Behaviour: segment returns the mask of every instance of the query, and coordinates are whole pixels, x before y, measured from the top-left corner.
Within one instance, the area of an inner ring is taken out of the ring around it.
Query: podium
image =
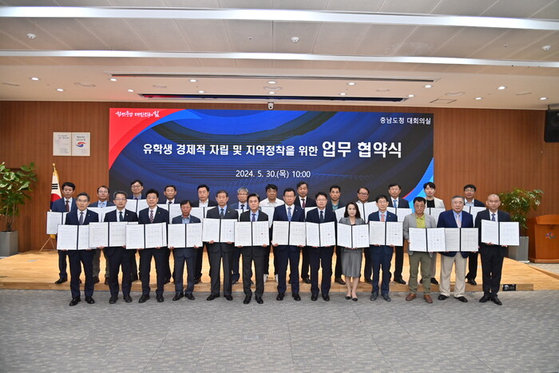
[[[559,215],[543,215],[537,217],[528,219],[529,251],[529,260],[536,263],[559,263]]]

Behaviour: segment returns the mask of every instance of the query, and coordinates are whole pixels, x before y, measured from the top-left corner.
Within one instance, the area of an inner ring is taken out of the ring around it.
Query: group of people
[[[357,288],[361,275],[362,261],[364,256],[364,281],[372,285],[370,300],[375,301],[380,297],[390,303],[389,285],[392,278],[397,283],[406,284],[402,275],[404,246],[371,245],[364,248],[352,248],[336,246],[322,247],[279,245],[272,240],[269,245],[241,247],[232,242],[207,242],[201,247],[161,247],[137,250],[140,258],[139,276],[136,261],[136,250],[129,250],[124,247],[104,247],[89,250],[59,251],[59,278],[55,283],[59,284],[67,281],[66,256],[70,263],[72,299],[69,306],[77,305],[81,300],[79,287],[82,264],[85,274],[85,301],[90,304],[95,302],[93,298],[94,284],[99,282],[101,250],[106,257],[105,282],[110,288],[110,304],[116,303],[121,289],[125,303],[133,302],[130,295],[131,283],[139,278],[142,284],[142,294],[138,303],[143,303],[150,299],[150,273],[153,257],[157,276],[156,300],[163,303],[164,285],[173,279],[175,288],[174,302],[184,298],[194,300],[194,286],[201,281],[203,252],[206,247],[210,266],[211,290],[207,300],[211,301],[223,295],[229,302],[233,300],[232,285],[240,280],[239,263],[242,255],[242,280],[245,297],[243,303],[250,304],[253,294],[252,288],[253,264],[255,284],[254,299],[259,305],[263,303],[264,284],[268,280],[270,251],[274,253],[274,273],[277,284],[276,301],[284,300],[289,280],[293,299],[300,302],[299,279],[311,285],[311,300],[316,301],[320,295],[328,302],[333,273],[337,283],[346,286],[346,300],[358,301]],[[397,184],[389,184],[388,195],[378,195],[375,200],[378,211],[362,217],[370,192],[366,187],[358,188],[356,202],[341,203],[341,187],[332,184],[328,194],[320,191],[310,198],[308,184],[302,180],[296,187],[283,189],[283,199],[278,198],[278,187],[272,183],[266,186],[266,198],[262,200],[257,193],[250,193],[246,187],[237,189],[237,203],[229,204],[229,192],[222,190],[215,192],[215,201],[210,199],[210,188],[206,185],[197,186],[198,201],[176,200],[177,188],[171,184],[165,187],[162,199],[155,188],[143,193],[143,182],[135,179],[131,184],[131,194],[121,191],[114,192],[113,201],[109,201],[109,188],[101,185],[97,191],[98,201],[90,205],[90,196],[86,193],[80,193],[74,198],[75,184],[67,182],[62,185],[63,197],[53,203],[52,211],[67,212],[66,224],[83,225],[99,221],[99,215],[87,207],[116,207],[104,216],[104,222],[137,222],[141,224],[163,223],[178,224],[200,223],[204,217],[191,215],[192,207],[208,207],[206,218],[239,220],[249,222],[268,221],[269,217],[260,207],[264,206],[273,207],[273,221],[289,221],[359,225],[368,221],[395,222],[399,218],[387,208],[410,208],[409,202],[400,197],[401,187]],[[475,199],[476,187],[471,184],[465,185],[463,195],[455,195],[451,201],[451,209],[440,213],[437,224],[433,216],[426,214],[426,208],[444,208],[444,201],[435,197],[436,186],[432,181],[424,184],[425,197],[416,197],[413,201],[413,212],[405,217],[403,224],[403,238],[409,242],[409,228],[432,228],[439,227],[456,228],[481,227],[481,220],[510,221],[510,215],[499,210],[500,200],[496,194],[489,195],[485,204]],[[466,303],[465,282],[476,285],[478,252],[443,252],[441,256],[441,271],[438,301],[450,298],[450,278],[453,265],[455,269],[454,298]],[[479,251],[481,255],[484,293],[479,302],[491,301],[501,306],[498,294],[506,247],[480,242]],[[422,282],[424,301],[432,303],[430,284],[439,284],[435,278],[437,255],[431,252],[408,251],[410,268],[408,302],[417,297],[418,282]],[[137,212],[125,209],[129,199],[145,199],[148,207]],[[169,216],[170,209],[161,208],[157,204],[168,204],[180,203],[181,216]],[[463,210],[464,206],[488,207],[475,217]],[[335,211],[345,207],[344,217],[338,220]],[[170,252],[174,254],[174,268],[172,272],[169,263]],[[395,252],[395,271],[390,273],[392,257]],[[118,272],[122,270],[122,281],[119,287]],[[184,284],[185,265],[187,272],[186,288]],[[336,251],[336,262],[333,267],[333,252]],[[306,207],[316,207],[306,213]],[[418,281],[419,266],[422,278]],[[466,274],[467,261],[470,271]],[[319,285],[319,270],[322,278]]]

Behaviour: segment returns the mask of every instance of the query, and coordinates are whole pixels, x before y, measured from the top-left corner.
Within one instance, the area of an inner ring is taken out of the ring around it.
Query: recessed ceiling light
[[[432,85],[428,84],[429,85],[425,85],[424,88],[432,88]]]
[[[32,40],[36,38],[36,34],[30,33],[29,34],[28,32],[27,37]]]
[[[475,100],[482,100],[482,97],[476,97]]]
[[[500,86],[496,89],[500,90],[504,90],[508,87],[504,86]]]
[[[460,96],[465,94],[465,92],[459,91],[451,91],[453,92],[448,92],[444,94],[447,96],[452,96],[450,97],[456,96]]]
[[[269,94],[272,95],[276,93],[274,91],[270,91]]]
[[[110,78],[109,80],[112,82],[116,82],[118,80],[115,78]]]
[[[61,88],[57,88],[58,93],[59,92],[63,92],[65,90]]]
[[[197,79],[190,79],[189,81],[192,83],[196,83],[197,81]]]
[[[128,92],[134,92],[134,90],[132,89],[128,89]]]
[[[415,97],[415,95],[411,94],[409,94],[408,97],[411,98]]]
[[[201,90],[199,90],[198,93],[201,94],[205,93],[205,91]]]
[[[341,92],[340,94],[341,96],[345,96],[347,94],[345,92]]]
[[[300,42],[298,41],[300,40],[299,37],[295,36],[291,38],[291,41],[294,43]]]
[[[551,48],[551,46],[550,45],[546,45],[541,48],[545,51],[549,51]]]
[[[540,100],[543,101],[547,100],[549,98],[545,97],[541,97]]]
[[[353,82],[346,83],[350,86],[353,86],[357,83]]]
[[[30,79],[33,81],[38,81],[41,79],[37,77],[31,77]]]
[[[267,84],[273,84],[271,85],[276,84],[277,84],[277,82],[273,80],[271,80],[267,82],[269,83]]]

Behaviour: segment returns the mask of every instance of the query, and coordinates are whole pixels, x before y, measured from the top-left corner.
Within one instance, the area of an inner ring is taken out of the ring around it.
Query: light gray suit
[[[430,253],[410,251],[408,246],[409,261],[410,265],[410,276],[408,284],[411,293],[416,294],[417,292],[418,283],[417,276],[419,267],[419,263],[421,263],[421,271],[424,289],[424,294],[430,294],[431,268],[431,258],[436,257],[436,253]],[[409,228],[417,228],[416,214],[414,213],[406,216],[403,223],[404,235],[405,240],[409,240]],[[426,228],[437,228],[436,220],[432,216],[424,214]]]

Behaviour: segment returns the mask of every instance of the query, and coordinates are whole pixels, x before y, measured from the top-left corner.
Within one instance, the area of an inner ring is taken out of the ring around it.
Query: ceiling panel
[[[316,39],[319,33],[321,25],[320,23],[308,23],[302,22],[298,23],[282,22],[273,22],[273,52],[280,53],[312,53],[316,43]],[[299,41],[293,44],[292,37],[299,37]]]
[[[272,52],[273,50],[272,40],[273,32],[273,24],[269,21],[251,21],[251,22],[235,20],[225,21],[225,25],[230,42],[232,51],[237,52]]]
[[[97,37],[106,46],[102,49],[129,50],[142,50],[146,49],[147,45],[140,35],[138,35],[127,20],[115,19],[81,19],[80,23]],[[92,49],[89,45],[85,44],[75,49]],[[69,37],[71,38],[71,33]]]
[[[523,50],[535,40],[542,39],[549,34],[549,31],[523,30],[509,30],[482,48],[471,54],[470,57],[474,58],[497,59],[508,59],[514,54],[518,55],[518,52]]]
[[[224,21],[218,20],[214,21],[196,20],[176,20],[177,24],[187,41],[194,51],[219,51],[232,52],[229,40],[229,36]]]
[[[46,22],[43,20],[32,21],[25,18],[20,18],[16,19],[12,18],[3,18],[0,22],[0,29],[5,33],[10,35],[13,39],[17,40],[22,44],[28,46],[24,49],[66,49],[69,47],[63,41],[59,40],[56,36],[49,33],[46,28],[53,24],[53,20],[49,20]],[[32,33],[36,35],[36,38],[31,40],[27,36],[28,33]],[[75,23],[75,21],[71,21],[71,23]],[[63,29],[65,26],[61,24]]]
[[[540,12],[543,8],[552,7],[550,8],[559,7],[559,3],[555,0],[538,0],[520,1],[500,0],[488,9],[482,16],[495,17],[502,17],[525,18],[531,17],[532,15]],[[547,9],[546,13],[548,12],[552,12],[552,9]],[[551,14],[545,17],[546,18],[550,18]]]
[[[331,10],[343,11],[356,12],[378,12],[385,0],[354,0],[350,1],[344,0],[330,0],[328,4],[328,9]]]
[[[446,0],[442,0],[436,6],[433,10],[433,14],[455,15],[472,16],[479,16],[484,12],[493,4],[499,0],[470,0],[466,1]]]
[[[320,54],[347,55],[352,54],[357,50],[357,46],[359,42],[365,35],[368,29],[368,25],[360,24],[350,25],[352,24],[336,23],[323,23],[320,28],[313,51],[313,53]]]
[[[131,19],[127,21],[129,26],[133,29],[135,34],[141,38],[147,47],[148,50],[165,51],[191,51],[192,49],[183,35],[181,30],[174,20],[169,20]]]
[[[500,36],[505,31],[498,29],[467,28],[469,29],[462,29],[451,37],[434,52],[432,56],[455,57],[470,57],[472,53],[480,49]],[[442,29],[439,31],[444,35],[444,30]]]
[[[419,1],[399,0],[386,0],[381,7],[379,11],[381,12],[396,13],[419,13],[428,14],[432,12],[440,1],[441,0],[423,0]]]
[[[355,50],[355,54],[360,55],[382,56],[389,55],[393,55],[400,45],[409,37],[410,33],[414,31],[416,27],[414,26],[397,26],[389,25],[385,26],[377,25],[370,26],[359,42]]]

